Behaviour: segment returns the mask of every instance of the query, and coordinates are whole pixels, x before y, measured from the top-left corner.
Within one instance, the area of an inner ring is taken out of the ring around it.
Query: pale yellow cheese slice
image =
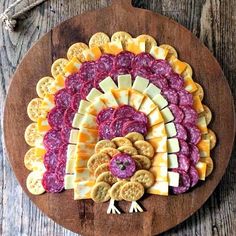
[[[90,155],[84,154],[80,154],[76,157],[78,158],[75,160],[75,167],[76,169],[81,168],[87,168],[87,163],[90,157]]]
[[[198,172],[199,179],[201,180],[205,180],[206,177],[207,163],[205,163],[200,161],[195,165],[197,166],[195,166]]]
[[[81,67],[81,64],[79,60],[75,57],[73,57],[65,66],[63,70],[64,70],[65,74],[65,76],[69,76],[71,74],[78,72],[80,67]]]
[[[76,158],[80,155],[89,155],[87,156],[94,154],[94,152],[95,144],[79,143],[77,143],[76,148]]]
[[[179,177],[180,177],[179,173],[174,172],[170,171],[168,171],[168,180],[169,186],[174,187],[178,187],[179,185]]]
[[[199,113],[203,112],[204,110],[200,97],[198,95],[194,95],[193,98],[193,107],[196,112]]]
[[[133,84],[132,89],[133,89],[142,93],[143,93],[143,92],[147,87],[149,83],[149,80],[139,76],[138,75],[135,79],[134,83]]]
[[[176,136],[177,133],[176,128],[174,122],[170,122],[172,123],[167,123],[165,126],[168,139],[169,138]]]
[[[84,181],[94,179],[94,177],[92,173],[90,172],[88,168],[76,168],[75,173],[75,182],[80,181]]]
[[[156,152],[167,152],[167,137],[157,137],[159,138],[155,138],[148,140],[151,144]]]
[[[170,122],[174,120],[174,117],[172,113],[168,107],[165,108],[160,111],[165,123],[166,123]]]
[[[117,86],[113,80],[109,75],[108,77],[107,77],[102,81],[99,83],[100,88],[102,89],[104,93],[106,93],[110,91],[112,90],[110,89],[117,89]]]
[[[88,106],[86,111],[88,111],[86,112],[92,115],[97,116],[99,112],[107,107],[99,97],[96,99]]]
[[[118,78],[118,85],[119,89],[130,89],[132,86],[132,79],[130,74],[126,74],[124,75],[119,75]]]
[[[111,91],[107,92],[100,97],[100,98],[107,107],[117,107],[118,105],[117,101],[116,100]]]
[[[96,117],[90,114],[84,114],[86,115],[78,114],[79,113],[75,114],[72,124],[72,127],[75,128],[83,128],[81,127],[85,128],[92,129],[97,129],[96,118]]]
[[[184,79],[184,84],[185,90],[186,90],[191,93],[195,92],[195,90],[196,92],[198,88],[197,87],[191,76],[185,76]]]
[[[150,97],[152,100],[156,95],[160,94],[161,90],[156,86],[154,84],[150,83],[146,89],[145,89],[143,93]]]
[[[149,125],[152,126],[156,125],[164,121],[162,116],[160,112],[158,107],[157,107],[148,115]]]
[[[159,166],[168,167],[168,160],[167,153],[165,152],[161,153],[161,152],[157,153],[156,153],[153,158],[152,161],[152,166]]]
[[[47,94],[43,99],[42,104],[41,106],[43,110],[48,111],[49,111],[53,108],[54,108],[55,105],[54,100],[54,95],[52,94]]]
[[[86,99],[91,102],[91,103],[95,101],[95,99],[96,99],[102,95],[102,93],[98,90],[96,88],[92,88],[88,95],[87,95]]]
[[[71,189],[75,188],[74,187],[74,182],[75,176],[73,175],[66,174],[64,177],[64,186],[66,190]]]
[[[131,89],[130,91],[129,89],[129,105],[133,107],[137,110],[139,110],[140,107],[145,96],[142,94],[136,91]]]
[[[154,99],[152,99],[154,103],[158,106],[160,110],[166,107],[168,104],[167,100],[160,94],[157,94],[157,95],[152,98]]]
[[[83,181],[75,182],[74,185],[74,200],[86,199],[90,199],[91,197],[91,191],[95,183],[95,181],[91,180],[93,181]]]
[[[67,153],[66,168],[66,173],[71,174],[75,173],[75,168],[76,152],[76,145],[69,144],[67,148]]]
[[[75,129],[71,129],[70,133],[69,142],[69,143],[73,144],[77,144],[78,140],[79,130]]]
[[[171,138],[167,140],[168,153],[175,153],[179,152],[180,149],[178,139],[176,138]]]
[[[78,112],[78,113],[82,114],[86,114],[87,113],[87,109],[91,104],[91,103],[85,100],[81,100],[79,105]]]
[[[179,164],[178,166],[178,159],[176,154],[168,154],[168,168],[178,168]]]
[[[143,100],[141,105],[139,109],[139,111],[143,112],[144,114],[148,115],[156,108],[158,107],[156,105],[147,95]]]
[[[159,123],[149,128],[148,132],[145,138],[147,140],[152,139],[158,137],[164,137],[164,136],[166,137],[167,135],[165,126],[164,122],[160,122],[162,123]]]
[[[162,60],[166,59],[167,53],[168,55],[168,50],[154,45],[154,47],[153,45],[150,51],[150,54],[156,59],[162,59]]]
[[[112,89],[112,93],[116,100],[119,106],[120,105],[128,105],[129,103],[129,90],[127,89]]]
[[[155,182],[154,185],[153,185],[149,188],[147,190],[148,193],[158,195],[168,196],[169,185],[168,181],[164,182]]]
[[[148,170],[154,175],[156,181],[159,182],[164,182],[168,181],[168,176],[167,171],[168,173],[168,168],[165,166],[154,166],[156,167],[152,167]]]

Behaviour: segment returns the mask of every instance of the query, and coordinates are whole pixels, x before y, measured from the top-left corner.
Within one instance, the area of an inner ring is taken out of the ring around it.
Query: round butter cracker
[[[145,156],[141,155],[133,155],[132,157],[135,161],[139,163],[141,167],[140,169],[144,169],[148,170],[151,166],[151,162],[149,158]]]
[[[121,201],[122,199],[121,193],[121,189],[126,182],[127,184],[127,181],[123,180],[121,181],[119,181],[112,185],[111,189],[110,190],[110,194],[111,198],[117,201]]]
[[[132,36],[128,33],[123,31],[119,31],[115,33],[114,33],[111,38],[112,43],[113,42],[120,41],[123,47],[123,49],[126,49],[128,44],[129,39],[132,39]]]
[[[27,107],[27,113],[29,117],[32,121],[37,122],[38,118],[46,118],[47,112],[43,109],[42,108],[42,104],[43,100],[40,98],[36,98],[32,99],[29,103]]]
[[[108,147],[112,148],[116,148],[116,145],[114,144],[115,143],[109,140],[102,140],[98,142],[97,142],[95,146],[95,152],[97,153],[104,149],[105,148],[110,148]]]
[[[125,153],[131,155],[131,156],[139,154],[138,153],[137,151],[134,147],[130,146],[122,146],[118,148],[119,151],[123,153]]]
[[[109,200],[110,198],[109,190],[111,186],[108,184],[104,182],[99,182],[97,183],[93,186],[93,187],[91,191],[91,196],[93,200],[93,201],[98,202],[105,202]]]
[[[45,96],[51,92],[51,88],[55,81],[55,79],[49,76],[45,77],[44,77],[39,80],[36,86],[36,90],[37,94],[40,98],[44,98]]]
[[[45,190],[42,184],[43,172],[42,172],[35,171],[31,172],[28,176],[26,180],[26,185],[29,192],[34,195],[39,195],[45,192]]]
[[[152,173],[146,170],[139,170],[131,177],[131,181],[137,182],[143,185],[145,187],[143,188],[148,188],[152,186],[154,183],[155,178],[154,177]]]
[[[128,133],[125,137],[127,138],[133,143],[139,140],[144,140],[144,139],[143,135],[137,132],[130,132],[132,133]]]
[[[110,158],[107,154],[95,153],[97,154],[93,154],[89,159],[87,165],[88,168],[93,174],[99,165],[100,167],[100,165],[105,163],[109,163],[110,159]]]
[[[141,141],[136,141],[134,144],[134,146],[137,150],[140,155],[143,155],[151,159],[152,157],[153,159],[154,153],[154,149],[153,147],[149,142],[140,140]]]
[[[109,43],[110,41],[110,40],[109,36],[102,32],[98,32],[93,35],[92,36],[89,41],[89,47],[91,48],[95,46],[96,46],[102,49],[104,44]]]
[[[126,146],[133,146],[131,142],[128,138],[122,137],[115,137],[117,138],[113,138],[112,141],[117,147]]]
[[[171,46],[167,44],[163,44],[158,47],[160,47],[164,49],[167,49],[168,51],[167,58],[171,58],[169,57],[174,56],[177,58],[178,58],[178,56],[177,52],[174,47]]]
[[[24,163],[26,168],[31,171],[35,170],[40,163],[43,163],[43,159],[44,155],[37,155],[37,149],[39,148],[32,147],[34,148],[30,148],[26,153],[24,157]]]
[[[145,48],[146,46],[145,50],[146,52],[150,52],[150,51],[153,46],[157,46],[157,42],[156,41],[152,36],[144,34],[140,35],[135,39],[141,40],[144,40],[145,42]]]
[[[121,188],[121,195],[122,199],[126,200],[127,201],[136,201],[140,199],[143,195],[144,193],[144,189],[143,185],[137,182],[127,182],[129,183],[125,183]]]
[[[202,102],[204,95],[204,91],[201,85],[197,83],[194,84],[197,86],[197,91],[194,92],[194,95],[199,96],[199,97]]]
[[[52,65],[51,68],[51,73],[54,78],[55,78],[59,75],[61,75],[65,76],[64,68],[68,63],[69,61],[67,59],[63,58],[58,58],[60,59],[55,60]]]
[[[120,153],[120,151],[115,148],[109,147],[105,148],[104,148],[98,153],[102,154],[106,154],[110,156],[111,158],[115,155]]]
[[[110,185],[112,185],[118,181],[118,179],[114,176],[112,175],[110,171],[107,171],[102,173],[97,177],[96,182],[105,182],[109,184]]]
[[[70,47],[67,52],[67,57],[70,61],[71,60],[74,58],[72,57],[76,57],[79,61],[84,62],[85,60],[83,53],[84,50],[88,49],[88,47],[85,43],[79,42],[77,43],[76,43],[70,46]]]
[[[109,171],[109,164],[108,163],[104,163],[104,164],[99,165],[96,169],[94,173],[94,176],[97,177],[101,174],[105,172]]]
[[[43,140],[43,134],[38,132],[37,128],[37,124],[36,123],[32,123],[29,125],[28,126],[25,131],[24,136],[26,143],[30,146],[34,146],[36,145],[36,141],[40,139],[41,140]]]

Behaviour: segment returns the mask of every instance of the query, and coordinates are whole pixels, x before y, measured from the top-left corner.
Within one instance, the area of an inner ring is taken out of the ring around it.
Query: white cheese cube
[[[79,130],[73,129],[71,129],[69,141],[69,143],[73,144],[77,144],[78,140]]]
[[[165,126],[167,134],[167,136],[168,138],[176,136],[177,133],[175,125],[172,121],[171,123],[166,124]]]
[[[165,108],[160,111],[164,120],[165,123],[167,123],[174,120],[174,117],[172,113],[168,107]]]
[[[73,175],[68,175],[68,174],[64,176],[64,186],[66,190],[71,189],[75,188],[74,187],[74,180],[75,176]]]
[[[104,80],[99,83],[100,88],[105,92],[103,93],[106,93],[110,91],[112,89],[117,89],[117,87],[115,83],[111,77],[110,76],[104,79]]]
[[[179,185],[179,173],[174,172],[170,171],[168,173],[168,180],[169,186],[174,187],[178,187]]]
[[[132,89],[136,90],[142,93],[147,87],[149,83],[149,80],[139,76],[138,75],[135,79],[134,83],[133,84]]]
[[[158,94],[152,99],[154,103],[158,106],[160,110],[167,106],[168,104],[167,100],[160,94]]]
[[[127,89],[131,88],[132,84],[132,82],[131,75],[129,74],[125,74],[127,75],[119,75],[118,78],[118,87],[121,89]]]
[[[78,112],[78,113],[83,114],[85,114],[87,109],[91,103],[85,100],[81,100],[79,105]]]
[[[168,168],[178,168],[179,164],[178,166],[178,159],[176,154],[169,154],[168,157]]]
[[[96,88],[92,88],[88,95],[87,95],[86,99],[91,102],[94,102],[95,100],[96,99],[103,94],[98,90]]]
[[[179,152],[180,149],[178,139],[176,138],[170,138],[172,139],[167,139],[167,143],[168,153],[175,153]]]
[[[161,90],[156,86],[154,84],[150,83],[146,89],[144,90],[144,94],[145,94],[151,98],[152,100],[156,95],[160,94]]]

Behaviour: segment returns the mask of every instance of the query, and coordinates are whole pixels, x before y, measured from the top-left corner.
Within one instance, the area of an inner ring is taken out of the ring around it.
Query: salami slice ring
[[[142,184],[144,188],[148,188],[152,186],[154,183],[154,179],[155,179],[153,174],[150,172],[146,170],[139,170],[131,177],[131,181],[137,182]]]
[[[93,35],[92,36],[89,41],[89,47],[91,48],[96,46],[102,49],[104,44],[109,43],[110,41],[110,40],[109,36],[102,32],[98,32]]]
[[[121,188],[121,193],[122,199],[124,199],[126,201],[136,201],[140,199],[143,195],[144,193],[144,189],[143,185],[137,182],[126,182]]]
[[[178,156],[179,169],[182,170],[186,172],[188,172],[190,165],[190,161],[188,157],[182,154],[178,154],[177,156]]]
[[[97,183],[100,182],[104,182],[110,184],[108,185],[112,185],[118,181],[118,179],[114,176],[112,175],[110,171],[107,171],[102,173],[97,177],[96,181]]]
[[[27,107],[27,113],[29,117],[32,121],[37,122],[38,119],[41,118],[45,118],[47,114],[47,112],[43,109],[42,108],[42,104],[43,100],[40,98],[35,98],[31,100]]]
[[[99,125],[104,122],[108,120],[113,114],[115,109],[110,107],[111,108],[107,108],[100,111],[97,116],[96,121],[98,125]]]
[[[88,49],[88,47],[85,43],[79,42],[80,43],[76,43],[72,45],[71,45],[67,52],[67,58],[70,60],[72,60],[74,56],[75,57],[78,59],[80,60],[78,61],[84,62],[85,60],[83,53],[84,50]]]
[[[134,144],[134,146],[137,150],[140,155],[143,155],[151,159],[153,158],[154,154],[154,149],[153,147],[149,142],[140,140],[138,142],[137,140]]]
[[[53,193],[57,193],[62,191],[64,187],[64,182],[62,182],[54,172],[46,171],[43,176],[42,183],[43,186],[47,192]]]
[[[38,172],[34,171],[32,172],[28,175],[28,176],[26,180],[26,185],[29,192],[34,195],[39,195],[45,192],[45,190],[42,184],[43,172]]]
[[[128,133],[125,137],[127,138],[133,143],[139,140],[144,140],[144,139],[143,135],[137,132],[130,132],[132,133]]]
[[[122,190],[123,185],[127,183],[127,181],[123,180],[121,181],[119,181],[112,185],[111,189],[110,190],[110,194],[111,198],[117,201],[121,201],[122,199],[121,192],[121,188]]]
[[[94,202],[105,202],[109,200],[110,198],[109,189],[110,191],[111,186],[108,184],[104,182],[98,182],[100,183],[96,183],[93,187],[91,191],[91,196]]]
[[[32,123],[26,128],[24,136],[26,143],[30,146],[35,146],[37,141],[39,141],[43,140],[43,133],[39,133],[37,129],[37,125],[36,123]]]
[[[140,40],[144,40],[145,42],[145,50],[146,52],[150,52],[150,51],[153,46],[157,46],[157,42],[156,41],[152,36],[144,34],[140,35],[135,39]]]
[[[45,96],[51,92],[51,88],[55,81],[54,78],[53,78],[49,76],[45,77],[44,77],[39,80],[37,84],[36,89],[37,94],[40,98],[44,98]]]
[[[65,76],[64,68],[68,63],[69,61],[67,59],[63,58],[58,58],[60,59],[55,60],[51,67],[51,73],[54,78],[55,78],[59,75],[61,75]]]
[[[132,37],[129,33],[122,31],[118,31],[120,32],[116,32],[112,35],[111,40],[113,42],[119,41],[121,42],[124,49],[126,50],[128,43],[129,40],[133,38]]]
[[[109,163],[110,159],[111,158],[107,155],[103,153],[102,154],[100,153],[95,153],[97,154],[93,154],[88,161],[87,166],[90,171],[94,173],[97,167],[101,165],[101,164],[108,163]]]
[[[95,152],[97,153],[104,149],[105,148],[110,148],[108,147],[112,148],[116,148],[116,146],[114,142],[109,140],[102,140],[98,142],[97,142],[95,146]]]

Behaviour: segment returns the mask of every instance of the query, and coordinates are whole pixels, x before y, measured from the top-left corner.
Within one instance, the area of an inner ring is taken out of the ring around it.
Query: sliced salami
[[[81,94],[78,92],[74,94],[71,100],[71,104],[70,105],[73,110],[77,111],[79,106],[79,104],[81,100]]]
[[[182,154],[178,154],[177,157],[178,155],[178,161],[179,165],[178,169],[184,170],[186,173],[189,169],[190,165],[190,161],[188,157]]]
[[[186,123],[185,126],[186,130],[187,128],[188,137],[188,141],[191,143],[196,145],[197,144],[198,144],[201,139],[201,133],[199,129],[194,125],[189,123]]]
[[[183,78],[178,74],[174,72],[170,73],[167,77],[170,87],[178,91],[183,90],[184,82]]]
[[[98,125],[99,125],[104,122],[108,120],[110,118],[111,118],[115,109],[110,107],[110,108],[103,109],[102,112],[101,110],[97,116],[96,121]]]
[[[54,100],[57,107],[63,108],[65,109],[69,107],[70,106],[71,98],[72,100],[72,95],[68,92],[66,88],[59,90],[55,95]]]
[[[139,76],[145,78],[149,78],[152,74],[152,73],[151,69],[147,67],[143,67],[139,68],[135,67],[137,68],[133,68],[130,72],[130,73],[132,76],[133,81],[137,76]]]
[[[190,152],[188,144],[183,140],[179,139],[179,141],[180,149],[179,154],[182,154],[186,156],[189,156]]]
[[[160,75],[152,74],[154,75],[149,76],[148,78],[150,81],[152,83],[160,89],[163,90],[167,90],[169,87],[168,82],[166,78],[164,76]]]
[[[182,106],[193,106],[193,97],[189,92],[184,89],[183,89],[179,91],[178,90],[179,100],[179,105]]]
[[[185,124],[187,123],[196,124],[198,116],[196,111],[190,106],[180,106],[180,107],[184,113],[184,118],[183,123]]]
[[[154,60],[151,66],[152,70],[154,74],[159,75],[168,76],[172,71],[172,69],[169,63],[165,60]]]
[[[178,187],[172,187],[172,192],[175,194],[179,194],[187,192],[189,190],[191,183],[190,177],[189,176],[185,171],[178,169],[173,169],[173,171],[178,173],[180,174],[179,185]]]
[[[113,119],[113,120],[110,125],[110,129],[113,137],[121,137],[122,135],[123,128],[125,123],[128,121],[130,121],[130,118],[126,117],[122,117],[124,118],[117,118]]]
[[[63,126],[60,132],[61,136],[61,138],[62,142],[68,144],[69,142],[69,140],[71,128],[70,126],[63,125]]]
[[[105,79],[105,78],[109,76],[109,73],[107,72],[102,72],[98,74],[97,75],[94,81],[94,87],[99,90],[101,91],[101,89],[99,85],[99,83]]]
[[[65,125],[66,123],[66,126],[72,127],[72,123],[75,115],[76,113],[75,109],[74,111],[70,106],[69,108],[67,108],[64,114],[63,121]]]
[[[81,98],[84,99],[86,99],[87,96],[93,87],[93,83],[91,82],[87,82],[85,83],[84,83],[82,87],[80,89]]]
[[[148,124],[148,119],[146,115],[142,112],[135,111],[137,112],[135,113],[133,118],[134,120],[142,122],[146,124],[147,126]]]
[[[72,95],[80,91],[80,89],[84,82],[83,81],[80,77],[78,72],[76,73],[72,73],[74,74],[69,75],[65,81],[65,87],[68,93],[70,93]]]
[[[44,156],[44,165],[47,170],[54,172],[56,168],[58,160],[59,154],[59,153],[58,149],[54,149],[56,150],[48,150]]]
[[[144,53],[141,53],[135,56],[134,60],[133,58],[132,67],[135,68],[139,68],[146,67],[150,68],[155,60],[151,54],[143,52]]]
[[[97,64],[95,62],[91,61],[87,62],[85,62],[81,65],[79,73],[80,73],[80,77],[83,81],[87,82],[89,81],[91,81],[89,82],[94,81],[95,78],[97,73]]]
[[[97,61],[97,71],[100,72],[110,72],[112,70],[113,66],[114,59],[114,55],[108,54],[103,54]]]
[[[136,120],[132,121],[129,121],[124,123],[122,130],[122,135],[124,136],[128,134],[128,133],[135,132],[142,133],[140,134],[146,135],[147,133],[147,124],[141,121],[137,121]]]
[[[59,148],[62,143],[60,131],[52,129],[48,131],[45,135],[43,141],[44,146],[46,150],[54,150]]]
[[[110,128],[111,122],[112,121],[109,120],[102,122],[99,127],[99,134],[100,140],[105,139],[109,139],[109,140],[113,138],[114,137],[112,132]]]
[[[117,79],[119,75],[129,74],[129,70],[123,68],[121,69],[117,69],[115,68],[111,70],[109,74],[109,77],[110,75],[112,79],[116,82],[117,82]]]
[[[66,163],[67,155],[67,146],[69,145],[66,144],[64,144],[60,146],[58,154],[58,163],[62,162],[65,163]]]
[[[57,177],[58,180],[64,184],[64,177],[66,173],[66,162],[59,162],[56,168],[55,173]]]
[[[175,125],[177,132],[176,138],[181,139],[185,141],[187,140],[187,132],[183,125],[182,125],[178,123],[175,124]]]
[[[178,106],[174,104],[171,104],[170,103],[169,108],[173,114],[174,118],[174,120],[176,123],[180,123],[182,122],[184,118],[184,114],[183,112]]]
[[[55,173],[50,171],[46,171],[43,176],[42,183],[43,186],[46,191],[52,193],[57,193],[62,191],[64,187],[64,183],[59,179]]]
[[[131,117],[135,117],[133,116],[137,113],[135,109],[132,107],[128,105],[123,105],[119,107],[114,111],[112,118],[113,117],[114,119],[117,118]]]
[[[115,60],[115,68],[119,69],[123,68],[124,69],[130,70],[131,69],[131,65],[133,60],[135,56],[133,53],[126,51],[124,51],[120,53],[116,56],[114,62]]]
[[[51,127],[56,130],[60,130],[62,127],[63,123],[62,123],[65,110],[64,108],[54,107],[48,114],[48,122]]]
[[[191,165],[188,172],[189,178],[190,176],[191,187],[193,187],[198,183],[199,179],[198,171],[196,169],[193,165]]]
[[[200,154],[198,149],[197,146],[193,145],[194,144],[189,144],[190,149],[190,153],[189,157],[192,164],[195,165],[196,165],[200,158]]]
[[[178,104],[179,98],[177,91],[174,89],[169,88],[169,89],[164,90],[162,91],[162,95],[166,98],[169,103],[174,104],[176,104],[174,105]]]

